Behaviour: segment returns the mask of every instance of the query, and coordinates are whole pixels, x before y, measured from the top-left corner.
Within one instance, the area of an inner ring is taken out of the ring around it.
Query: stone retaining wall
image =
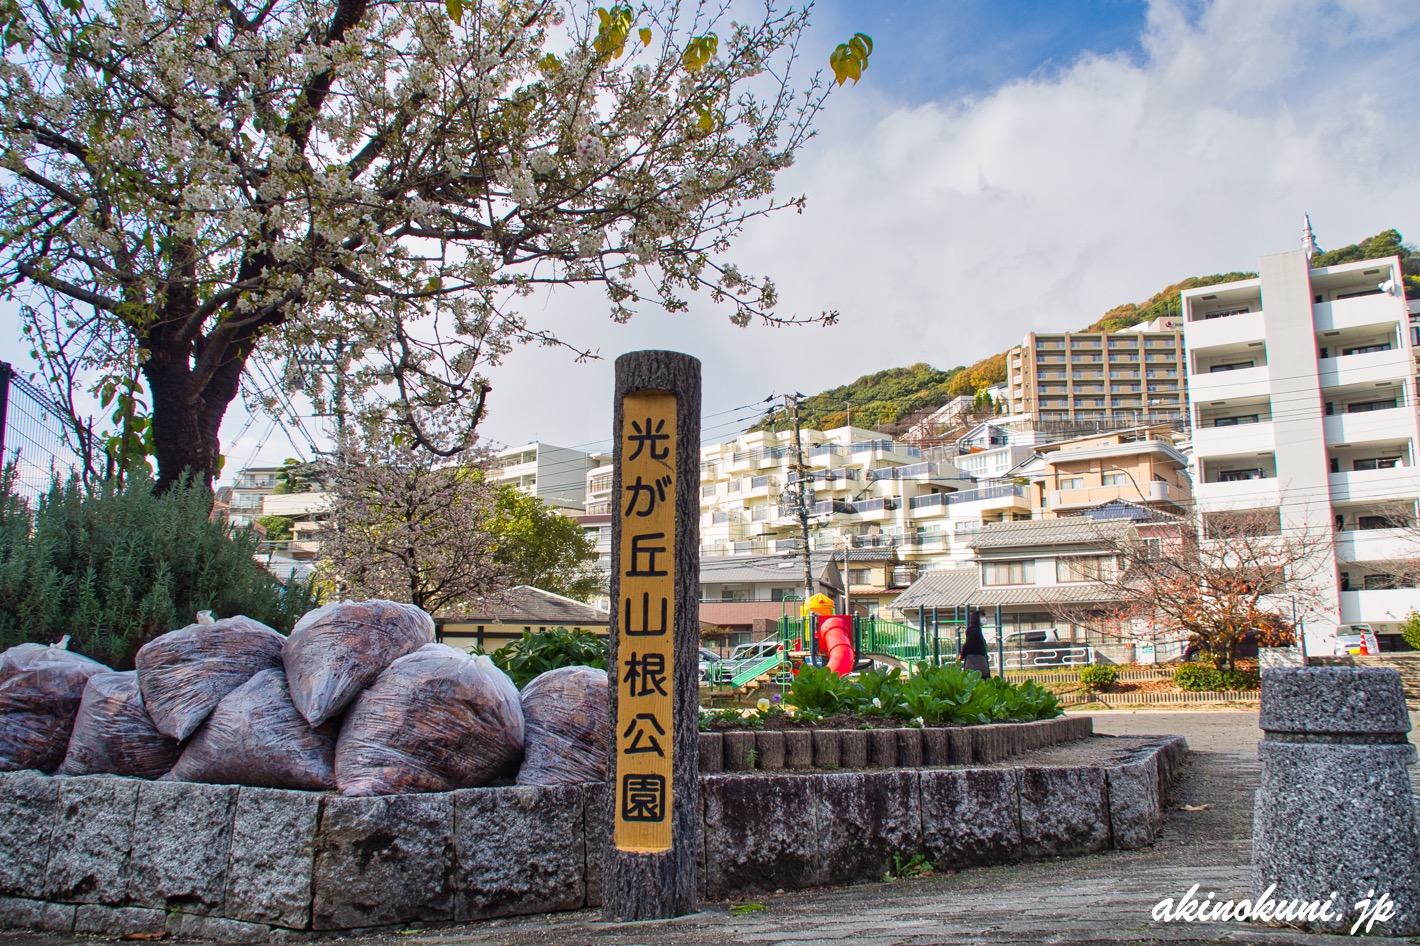
[[[0,774],[0,926],[112,936],[168,930],[172,936],[238,941],[298,939],[320,932],[448,922],[599,905],[603,786],[486,788],[435,794],[361,798],[268,789],[143,781],[104,776],[52,778],[30,772]],[[1104,765],[1008,765],[843,772],[731,774],[702,776],[702,897],[715,900],[743,892],[878,880],[898,856],[922,853],[939,869],[1138,847],[1152,842],[1186,746],[1181,738],[1091,740],[1109,749]]]
[[[1052,745],[1087,738],[1093,733],[1091,717],[1061,717],[1024,723],[1007,723],[957,727],[755,731],[745,730],[700,734],[700,768],[702,775],[726,772],[766,772],[817,769],[853,769],[961,765],[999,762],[1011,756]]]

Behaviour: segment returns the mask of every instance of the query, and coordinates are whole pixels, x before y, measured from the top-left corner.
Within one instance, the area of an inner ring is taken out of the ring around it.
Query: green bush
[[[1082,667],[1079,672],[1079,682],[1088,692],[1097,692],[1112,686],[1118,681],[1119,675],[1117,668],[1111,665],[1100,664]]]
[[[1402,636],[1407,645],[1413,649],[1420,650],[1420,613],[1412,609],[1400,626]]]
[[[869,717],[890,717],[907,722],[964,724],[1042,719],[1060,715],[1060,704],[1052,692],[1029,681],[1018,685],[996,678],[987,680],[954,664],[933,667],[922,663],[910,677],[896,669],[867,671],[854,680],[844,679],[826,668],[801,667],[787,700],[796,707],[800,716],[812,719],[839,713]]]
[[[543,672],[563,667],[584,665],[604,670],[608,659],[608,641],[589,631],[558,628],[547,631],[532,632],[524,631],[522,637],[503,646],[491,655],[493,663],[506,672],[520,690]]]
[[[150,479],[134,476],[122,487],[111,481],[87,492],[75,479],[54,483],[35,509],[15,495],[13,470],[0,475],[0,649],[25,641],[52,642],[71,634],[71,649],[120,669],[132,668],[135,652],[155,636],[193,623],[197,611],[210,610],[218,617],[244,614],[285,633],[319,601],[310,587],[293,580],[284,585],[253,559],[257,543],[249,530],[236,531],[210,518],[211,494],[199,487],[179,486],[155,497]]]
[[[1221,670],[1211,665],[1202,663],[1187,663],[1180,666],[1174,673],[1174,684],[1185,691],[1204,692],[1243,691],[1257,689],[1260,685],[1258,673],[1251,671]]]

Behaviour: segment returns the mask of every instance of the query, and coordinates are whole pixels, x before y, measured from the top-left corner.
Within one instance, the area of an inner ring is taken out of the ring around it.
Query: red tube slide
[[[818,645],[821,652],[827,655],[827,667],[841,676],[850,674],[855,662],[855,654],[852,642],[852,621],[848,615],[831,615],[822,618],[818,630]]]

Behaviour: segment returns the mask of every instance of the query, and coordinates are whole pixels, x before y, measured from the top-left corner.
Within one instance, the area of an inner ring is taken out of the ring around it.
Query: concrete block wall
[[[23,772],[0,774],[0,927],[112,936],[165,931],[175,937],[240,942],[291,939],[316,934],[573,909],[599,905],[604,786],[501,787],[432,794],[360,798],[270,789],[143,781],[105,776],[59,778]],[[940,869],[1135,847],[1153,842],[1185,746],[1179,737],[1122,741],[1105,765],[1072,767],[1040,765],[703,775],[701,896],[713,900],[745,892],[879,880],[897,856],[923,854]]]

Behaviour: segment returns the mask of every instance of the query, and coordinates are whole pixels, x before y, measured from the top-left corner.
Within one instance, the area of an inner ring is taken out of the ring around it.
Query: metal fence
[[[49,488],[54,477],[66,478],[71,472],[82,472],[84,463],[77,436],[66,413],[41,391],[18,374],[9,363],[0,362],[0,457],[5,465],[14,465],[16,472],[15,493],[33,505]]]

